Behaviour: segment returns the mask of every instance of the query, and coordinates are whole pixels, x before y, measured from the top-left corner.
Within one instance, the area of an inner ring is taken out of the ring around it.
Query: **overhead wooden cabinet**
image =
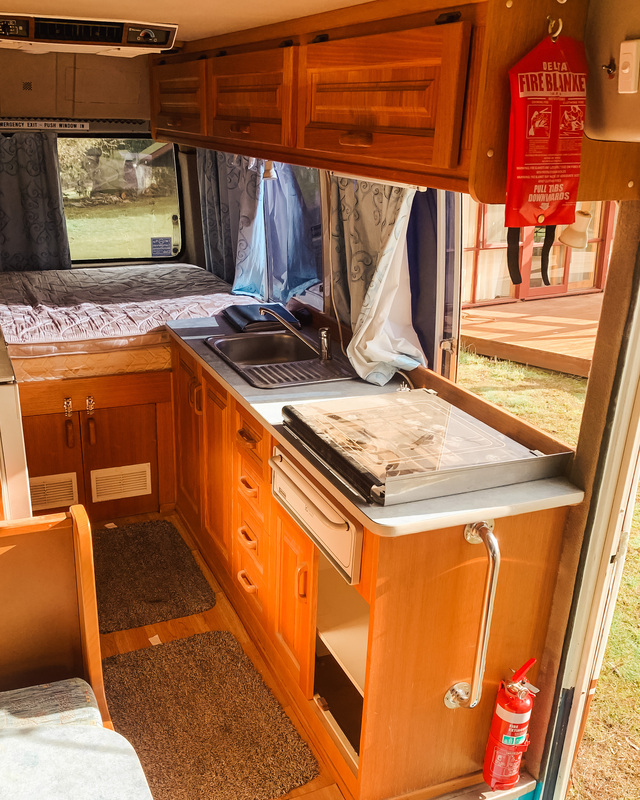
[[[288,48],[219,57],[207,60],[207,66],[211,99],[211,113],[210,136],[217,141],[238,147],[240,153],[247,142],[258,145],[293,147],[293,91],[294,73],[298,48]]]
[[[298,149],[305,151],[322,152],[345,162],[393,166],[397,164],[416,170],[429,166],[447,168],[456,166],[458,159],[471,26],[466,22],[324,42],[301,47],[298,89]]]
[[[151,74],[152,131],[154,138],[161,138],[203,136],[207,135],[207,114],[208,102],[205,81],[205,60],[199,60],[182,63],[176,63],[163,60],[152,65]]]

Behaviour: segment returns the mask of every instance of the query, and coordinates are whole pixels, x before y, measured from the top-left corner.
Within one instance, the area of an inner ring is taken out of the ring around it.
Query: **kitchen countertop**
[[[281,409],[284,405],[306,403],[333,398],[371,396],[397,391],[402,382],[400,378],[383,387],[375,386],[358,379],[273,389],[258,389],[252,386],[211,350],[204,341],[206,337],[235,333],[221,317],[208,320],[181,320],[169,322],[167,326],[172,336],[187,347],[205,369],[211,372],[240,404],[253,413],[279,444],[299,462],[347,512],[375,534],[390,537],[416,533],[475,522],[577,504],[583,500],[584,493],[562,477],[545,479],[394,505],[382,506],[369,504],[347,486],[310,453],[302,451],[303,445],[283,426]]]

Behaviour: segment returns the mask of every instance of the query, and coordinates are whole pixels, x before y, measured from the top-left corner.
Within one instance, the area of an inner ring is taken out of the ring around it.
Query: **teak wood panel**
[[[266,51],[218,57],[207,60],[207,70],[211,100],[210,136],[218,141],[241,147],[248,141],[255,144],[273,145],[289,147],[294,145],[293,105],[294,95],[293,87],[294,71],[297,60],[297,48],[290,47]]]
[[[202,519],[204,531],[200,548],[206,552],[209,548],[208,536],[217,551],[217,555],[226,565],[230,565],[231,554],[230,503],[230,474],[232,459],[229,440],[230,401],[227,392],[207,373],[202,375],[203,390],[203,456]]]
[[[206,83],[206,69],[204,61],[198,60],[185,63],[159,62],[152,65],[151,74],[151,89],[152,119],[155,131],[177,132],[183,135],[207,135],[207,117],[208,101]]]
[[[154,511],[158,510],[158,447],[155,403],[128,407],[97,409],[91,416],[84,412],[80,413],[81,435],[84,469],[85,505],[92,521]],[[94,502],[92,497],[91,480],[91,470],[112,468],[150,463],[151,483],[151,494]]]
[[[86,409],[86,398],[91,395],[94,399],[96,408],[112,407],[151,403],[171,402],[171,373],[167,371],[153,372],[59,380],[25,382],[19,384],[21,411],[23,417],[36,414],[50,414],[64,411],[64,402],[67,397],[71,400],[73,412]]]
[[[172,356],[174,391],[174,414],[176,453],[176,498],[179,509],[194,534],[199,540],[201,533],[201,464],[200,458],[202,450],[201,439],[201,415],[196,408],[196,394],[200,385],[199,399],[202,403],[202,392],[198,368],[194,359],[182,348],[172,345]]]
[[[479,779],[498,683],[532,656],[540,660],[543,652],[558,569],[566,509],[556,509],[496,520],[495,533],[502,555],[481,701],[476,709],[446,709],[442,698],[453,683],[470,680],[475,655],[487,558],[484,546],[467,544],[461,527],[393,539],[380,539],[377,584],[370,631],[370,660],[365,691],[364,731],[360,765],[361,797],[376,800],[446,784],[455,779],[472,783]],[[537,668],[530,677],[536,685]],[[543,686],[543,691],[553,692],[553,686]]]
[[[275,643],[292,679],[299,685],[307,698],[311,698],[313,685],[312,666],[315,644],[315,633],[317,598],[318,550],[308,537],[274,499],[273,504],[273,547],[274,559],[272,597],[274,602],[273,633]]]
[[[2,607],[0,618],[0,691],[81,676],[92,685],[104,722],[109,723],[103,684],[91,535],[86,513],[81,506],[73,506],[68,513],[51,515],[0,524],[0,603]]]
[[[427,166],[454,167],[458,162],[464,93],[471,26],[467,23],[459,23],[313,44],[300,48],[298,145],[301,149],[328,152],[335,157],[355,161],[392,160],[418,168]]]
[[[79,504],[85,502],[84,473],[80,421],[79,414],[74,412],[71,416],[66,417],[62,414],[46,414],[23,417],[23,430],[27,463],[30,478],[66,473],[76,473]]]

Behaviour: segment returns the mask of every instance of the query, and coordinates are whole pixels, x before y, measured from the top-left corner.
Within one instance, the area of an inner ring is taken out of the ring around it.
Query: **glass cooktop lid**
[[[295,429],[303,426],[357,468],[369,474],[382,484],[389,478],[404,475],[421,475],[446,470],[535,458],[540,454],[527,448],[426,390],[419,389],[372,397],[351,398],[288,406],[283,411],[285,422]]]

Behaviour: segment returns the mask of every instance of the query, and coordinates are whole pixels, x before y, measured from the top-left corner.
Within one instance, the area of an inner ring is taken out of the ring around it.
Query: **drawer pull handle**
[[[251,594],[255,594],[258,589],[256,585],[252,583],[245,570],[244,569],[237,572],[237,578],[242,588],[246,593]]]
[[[251,433],[244,428],[242,428],[237,431],[236,436],[238,443],[244,447],[248,449],[252,450],[256,449],[258,442],[256,438],[251,435]]]
[[[166,126],[169,128],[178,128],[182,126],[183,122],[182,118],[178,117],[174,118],[171,118],[166,121]]]
[[[459,682],[451,686],[445,695],[444,702],[448,708],[475,708],[479,703],[482,691],[493,609],[500,565],[500,551],[497,539],[493,534],[493,521],[467,524],[464,531],[464,538],[471,544],[485,544],[487,563],[482,601],[480,624],[472,675],[471,683]]]
[[[95,445],[97,440],[96,431],[96,422],[94,417],[89,417],[87,421],[88,426],[89,438],[89,445]]]
[[[65,422],[66,444],[68,448],[72,449],[75,445],[75,439],[73,423],[72,419],[66,418]]]
[[[245,135],[249,135],[251,130],[250,124],[246,123],[239,123],[231,123],[230,128],[230,132],[233,133]]]
[[[282,456],[276,456],[269,459],[269,464],[284,480],[289,488],[305,505],[313,508],[313,512],[318,519],[327,527],[334,530],[350,530],[349,522],[345,520],[338,522],[329,519],[315,503],[308,497],[304,493],[292,480],[290,476],[286,473],[281,465],[282,461]]]
[[[189,382],[187,389],[188,395],[188,402],[190,407],[194,409],[194,401],[195,389],[198,383],[197,378],[193,377]]]
[[[241,488],[246,495],[251,498],[257,498],[258,494],[258,488],[252,485],[247,477],[243,475],[240,477],[239,481]]]
[[[338,141],[340,145],[352,147],[370,147],[373,143],[373,135],[369,132],[350,131],[341,135]]]
[[[257,550],[257,540],[252,538],[249,533],[246,527],[242,526],[238,529],[239,539],[242,545],[248,550]]]
[[[307,599],[307,590],[308,568],[307,564],[305,563],[299,566],[296,572],[296,580],[297,594],[300,599]]]
[[[196,415],[201,416],[203,415],[202,396],[202,384],[198,382],[194,389],[193,396],[193,407]]]

